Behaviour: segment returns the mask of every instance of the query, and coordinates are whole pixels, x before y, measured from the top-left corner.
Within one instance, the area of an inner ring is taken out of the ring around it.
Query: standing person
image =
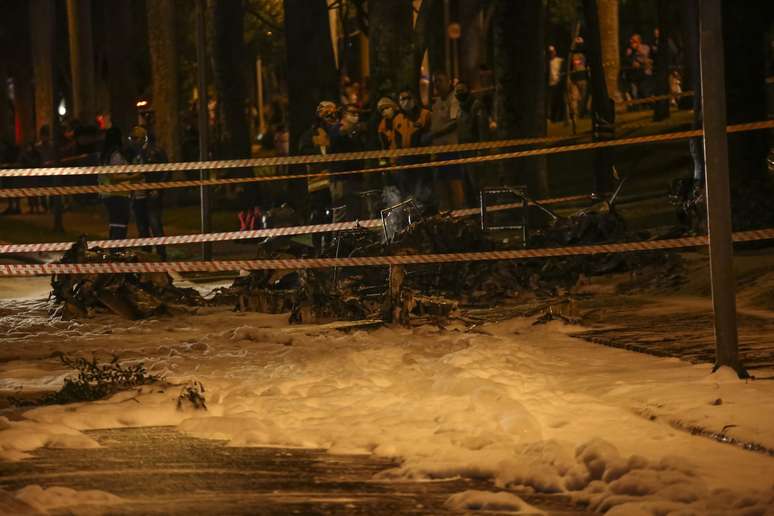
[[[396,148],[404,149],[422,146],[429,138],[431,123],[431,113],[416,101],[414,94],[410,88],[404,86],[399,93],[399,101],[400,111],[394,122]],[[394,178],[403,200],[413,198],[423,211],[432,212],[436,208],[432,193],[432,180],[427,170],[399,170],[394,173]],[[405,156],[395,160],[397,165],[409,164],[418,162],[418,158]]]
[[[336,129],[339,123],[337,105],[331,101],[321,101],[316,108],[314,123],[301,136],[299,140],[299,155],[312,155],[316,154],[325,155],[330,152],[331,143],[331,135]],[[307,179],[308,200],[308,224],[318,224],[330,222],[331,195],[329,187],[330,181],[327,173],[331,170],[327,163],[307,165],[307,173],[321,174]],[[316,233],[313,237],[313,243],[318,251],[322,249],[322,235]]]
[[[575,38],[570,54],[570,68],[569,109],[571,118],[575,119],[586,117],[588,113],[587,108],[589,97],[587,60],[584,39],[580,36]]]
[[[362,189],[362,175],[357,174],[332,176],[330,182],[330,192],[333,210],[333,222],[355,220],[360,217],[359,193]],[[339,124],[331,133],[331,153],[344,153],[361,152],[365,150],[365,141],[359,118],[359,110],[353,105],[348,105],[342,111]],[[354,170],[362,167],[362,161],[341,161],[332,163],[331,167],[334,172]]]
[[[40,166],[45,167],[50,167],[54,166],[56,157],[53,143],[51,139],[51,133],[49,125],[42,125],[39,130],[39,137],[34,147],[40,160]],[[36,199],[35,205],[43,212],[47,212],[49,205],[47,196],[41,196]],[[35,182],[35,186],[42,187],[48,186],[51,182],[45,177],[38,177]]]
[[[101,196],[105,205],[108,217],[108,238],[112,240],[119,239],[125,239],[127,236],[131,210],[130,191],[102,192]],[[123,165],[127,164],[122,148],[123,140],[120,128],[114,127],[107,130],[100,157],[100,165]],[[103,186],[110,186],[142,181],[142,174],[99,174],[98,183]]]
[[[653,64],[650,47],[642,42],[639,34],[635,33],[630,38],[629,46],[626,51],[626,57],[625,62],[627,70],[627,75],[630,91],[630,96],[634,99],[643,98],[650,95],[650,84],[652,80],[653,70]]]
[[[134,214],[139,237],[143,238],[164,236],[162,219],[163,205],[163,190],[136,190],[132,196],[132,210]],[[141,126],[134,126],[131,131],[127,153],[127,161],[134,164],[150,164],[167,163],[166,153],[160,148],[150,141],[147,130]],[[160,182],[168,179],[168,173],[149,173],[143,175],[143,182]],[[162,260],[167,260],[166,247],[160,245],[155,247]]]
[[[564,88],[562,82],[562,71],[564,64],[564,59],[558,56],[556,49],[554,45],[548,46],[548,55],[549,59],[548,66],[548,84],[549,88],[548,103],[548,112],[550,121],[555,122],[561,122],[564,118]]]
[[[0,163],[3,167],[8,166],[12,163],[16,162],[19,157],[19,149],[9,141],[0,141]],[[19,198],[9,198],[7,207],[4,211],[0,212],[0,215],[15,215],[21,212]],[[0,186],[6,188],[20,186],[18,178],[7,177],[3,179],[0,175]]]
[[[395,119],[399,111],[399,107],[395,101],[391,98],[386,96],[381,98],[377,103],[377,111],[379,115],[379,121],[377,129],[377,139],[381,150],[393,150],[397,148],[396,132],[394,126]],[[401,202],[401,195],[399,189],[396,185],[394,175],[386,172],[381,176],[382,192],[382,200],[386,206],[392,206]],[[380,167],[389,165],[395,163],[395,158],[381,157],[378,162]]]
[[[24,145],[19,156],[17,164],[20,168],[37,168],[41,166],[41,157],[33,143],[29,143]],[[32,196],[27,198],[27,202],[29,207],[29,213],[34,214],[38,212],[38,202],[39,200],[37,196]],[[31,187],[37,186],[37,177],[20,178],[20,186]],[[14,214],[21,214],[21,198],[12,199],[16,202],[16,210]]]
[[[392,98],[384,97],[377,102],[377,109],[381,118],[378,127],[377,131],[379,143],[382,150],[394,150],[396,147],[395,131],[393,126],[395,117],[398,113],[399,107]],[[384,162],[379,164],[386,164],[386,159]]]
[[[489,140],[490,133],[489,128],[489,115],[482,101],[474,97],[465,83],[458,83],[455,87],[455,95],[460,107],[457,126],[458,143],[462,144],[479,142]],[[469,203],[475,204],[477,195],[480,190],[480,174],[482,167],[474,164],[462,165],[464,173],[465,182]]]
[[[448,76],[443,72],[437,72],[434,77],[435,92],[437,96],[432,106],[430,139],[433,145],[453,145],[458,143],[457,130],[457,119],[459,115],[459,104],[453,93],[452,86]],[[448,166],[436,171],[439,181],[448,185],[450,208],[463,208],[465,204],[464,174],[460,166]],[[441,160],[452,159],[456,158],[456,153],[444,153],[436,157]]]

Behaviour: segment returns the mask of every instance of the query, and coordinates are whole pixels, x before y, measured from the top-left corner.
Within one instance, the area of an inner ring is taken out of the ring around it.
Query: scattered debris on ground
[[[177,410],[184,410],[189,408],[195,410],[207,410],[204,385],[199,380],[192,380],[185,385],[184,385],[177,399]]]
[[[560,257],[513,261],[491,261],[373,267],[351,267],[326,269],[254,271],[215,293],[212,301],[206,301],[196,290],[175,287],[168,273],[54,275],[51,295],[58,307],[55,313],[65,319],[86,317],[99,312],[111,312],[132,320],[182,311],[207,304],[229,305],[242,312],[291,313],[290,323],[325,323],[333,321],[376,319],[405,325],[432,322],[440,323],[458,314],[460,308],[490,307],[502,304],[504,300],[532,301],[536,298],[563,298],[578,290],[593,289],[594,277],[630,273],[614,287],[622,291],[674,286],[683,281],[679,256],[672,252],[653,251]],[[448,212],[427,217],[411,216],[385,219],[384,232],[362,228],[321,235],[308,246],[293,238],[268,238],[257,242],[257,259],[276,259],[318,256],[327,258],[472,252],[648,240],[648,233],[627,231],[625,222],[614,206],[621,187],[611,196],[569,216],[559,216],[548,208],[535,203],[530,208],[542,216],[543,226],[524,229],[525,214],[507,210],[491,215],[498,226],[485,228],[478,219],[452,217]],[[64,256],[61,263],[127,263],[159,260],[155,255],[141,251],[89,249],[84,236]],[[281,209],[276,218],[287,216]]]
[[[112,312],[122,317],[133,320],[166,314],[172,314],[190,307],[202,306],[207,303],[196,290],[189,288],[180,288],[173,285],[172,279],[166,272],[156,273],[95,274],[54,275],[51,282],[52,288],[51,296],[57,308],[51,315],[60,316],[64,319],[85,318],[97,313]],[[85,237],[81,237],[64,255],[59,263],[126,263],[159,261],[157,255],[137,250],[106,250],[98,248],[89,249]]]
[[[159,382],[164,379],[148,373],[142,363],[126,366],[121,364],[118,357],[114,356],[109,363],[98,363],[95,356],[90,360],[80,357],[71,357],[61,354],[60,359],[64,365],[78,372],[77,376],[65,378],[62,388],[58,391],[48,395],[41,400],[41,404],[63,404],[103,399],[121,391]]]
[[[494,307],[508,300],[530,301],[536,298],[560,298],[568,296],[579,287],[589,289],[594,277],[622,273],[629,273],[616,287],[622,291],[673,286],[683,281],[679,256],[673,252],[651,251],[647,252],[576,256],[515,261],[492,261],[328,269],[257,271],[236,280],[232,286],[220,290],[212,301],[217,304],[231,304],[238,310],[275,313],[292,312],[290,321],[296,323],[318,323],[336,320],[376,319],[406,325],[440,322],[458,314],[459,308]],[[386,235],[375,231],[359,230],[328,235],[316,255],[324,257],[344,257],[428,254],[501,250],[524,248],[519,230],[484,231],[477,219],[455,218],[446,213],[416,220]],[[566,217],[553,216],[551,224],[530,233],[529,247],[552,247],[649,239],[649,234],[627,232],[625,221],[615,209],[613,197]],[[314,253],[314,249],[302,248],[293,240],[272,239],[259,245],[258,258],[297,257]]]

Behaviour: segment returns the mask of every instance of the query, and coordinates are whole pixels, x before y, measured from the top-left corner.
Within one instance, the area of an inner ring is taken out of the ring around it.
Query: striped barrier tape
[[[14,198],[47,195],[66,195],[92,193],[129,192],[141,190],[153,190],[273,181],[300,180],[312,178],[326,178],[364,174],[393,172],[400,170],[410,170],[457,165],[483,163],[495,161],[564,153],[637,144],[662,142],[686,139],[703,136],[703,129],[686,131],[578,144],[518,151],[420,163],[368,168],[347,171],[281,175],[240,178],[227,178],[204,180],[193,180],[165,182],[86,186],[63,186],[32,188],[16,188],[0,190],[0,198]],[[735,133],[773,128],[774,120],[733,125],[727,127],[727,133]],[[148,165],[134,165],[142,168]]]
[[[330,154],[225,160],[147,164],[104,165],[98,166],[35,168],[19,168],[0,171],[0,178],[7,177],[94,175],[201,170],[217,170],[226,169],[327,163],[360,160],[399,157],[410,157],[426,155],[483,150],[505,147],[542,144],[575,140],[587,135],[536,137],[446,145],[387,150],[380,150]]]
[[[90,248],[121,248],[166,245],[181,245],[208,242],[216,242],[322,233],[378,228],[382,226],[382,219],[369,219],[369,220],[310,225],[294,226],[256,230],[168,236],[114,240],[97,240],[88,242]],[[66,251],[72,247],[72,242],[48,243],[0,244],[0,254],[48,252]],[[541,205],[551,205],[589,199],[588,194],[540,200]],[[463,217],[480,214],[480,208],[469,208],[448,212],[453,217]],[[522,207],[521,203],[509,203],[488,207],[488,211],[494,212]]]
[[[655,96],[648,97],[637,99],[633,99],[615,102],[616,105],[632,105],[647,104],[655,102],[693,96],[695,94],[694,91],[689,90],[684,92],[678,93],[673,93]]]
[[[646,104],[659,101],[675,99],[685,97],[690,97],[696,95],[692,89],[681,93],[673,93],[648,97],[637,99],[633,99],[615,102],[616,105],[631,105]],[[774,84],[774,76],[765,78],[765,84]]]
[[[43,274],[102,274],[184,272],[202,272],[252,270],[297,269],[423,264],[527,259],[640,251],[694,247],[706,245],[709,239],[705,235],[675,239],[566,247],[518,250],[412,255],[332,258],[271,259],[263,260],[236,260],[203,262],[82,263],[20,264],[0,264],[0,276],[27,276]],[[733,233],[734,242],[744,242],[774,239],[774,228]]]

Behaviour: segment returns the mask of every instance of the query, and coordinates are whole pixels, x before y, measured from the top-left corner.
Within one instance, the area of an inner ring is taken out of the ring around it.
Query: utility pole
[[[206,39],[205,0],[197,0],[196,7],[196,21],[197,41],[196,52],[197,56],[198,122],[199,152],[199,161],[208,161],[208,108],[206,74]],[[201,233],[206,234],[210,232],[211,222],[209,187],[202,185],[200,191]],[[202,242],[202,259],[208,261],[212,259],[212,244],[208,242]],[[209,180],[209,171],[202,168],[200,172],[200,180]]]
[[[724,51],[722,32],[722,19],[721,0],[700,0],[700,62],[706,180],[710,265],[716,348],[715,370],[723,365],[733,368],[742,379],[749,376],[738,358],[738,344],[735,291],[735,276],[733,268],[733,250],[727,132]]]

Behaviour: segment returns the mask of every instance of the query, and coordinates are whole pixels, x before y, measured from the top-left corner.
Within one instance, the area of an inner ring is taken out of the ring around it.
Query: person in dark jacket
[[[101,196],[105,205],[108,216],[108,239],[123,239],[127,237],[131,206],[131,191],[126,190],[111,192],[102,192]],[[122,134],[119,128],[114,127],[107,130],[100,157],[100,165],[126,165],[127,161],[122,148],[123,144]],[[139,182],[143,179],[140,173],[130,173],[128,174],[99,174],[98,181],[101,186],[108,186]]]
[[[163,190],[136,190],[132,196],[132,210],[134,214],[139,237],[143,238],[164,236],[162,217],[163,207]],[[127,152],[127,161],[134,164],[150,164],[167,163],[166,153],[160,148],[150,141],[147,130],[141,126],[135,126],[131,132]],[[168,173],[148,173],[143,175],[143,182],[160,182],[167,179]],[[157,254],[165,261],[167,256],[165,246],[156,246]],[[150,252],[149,247],[144,248]]]

